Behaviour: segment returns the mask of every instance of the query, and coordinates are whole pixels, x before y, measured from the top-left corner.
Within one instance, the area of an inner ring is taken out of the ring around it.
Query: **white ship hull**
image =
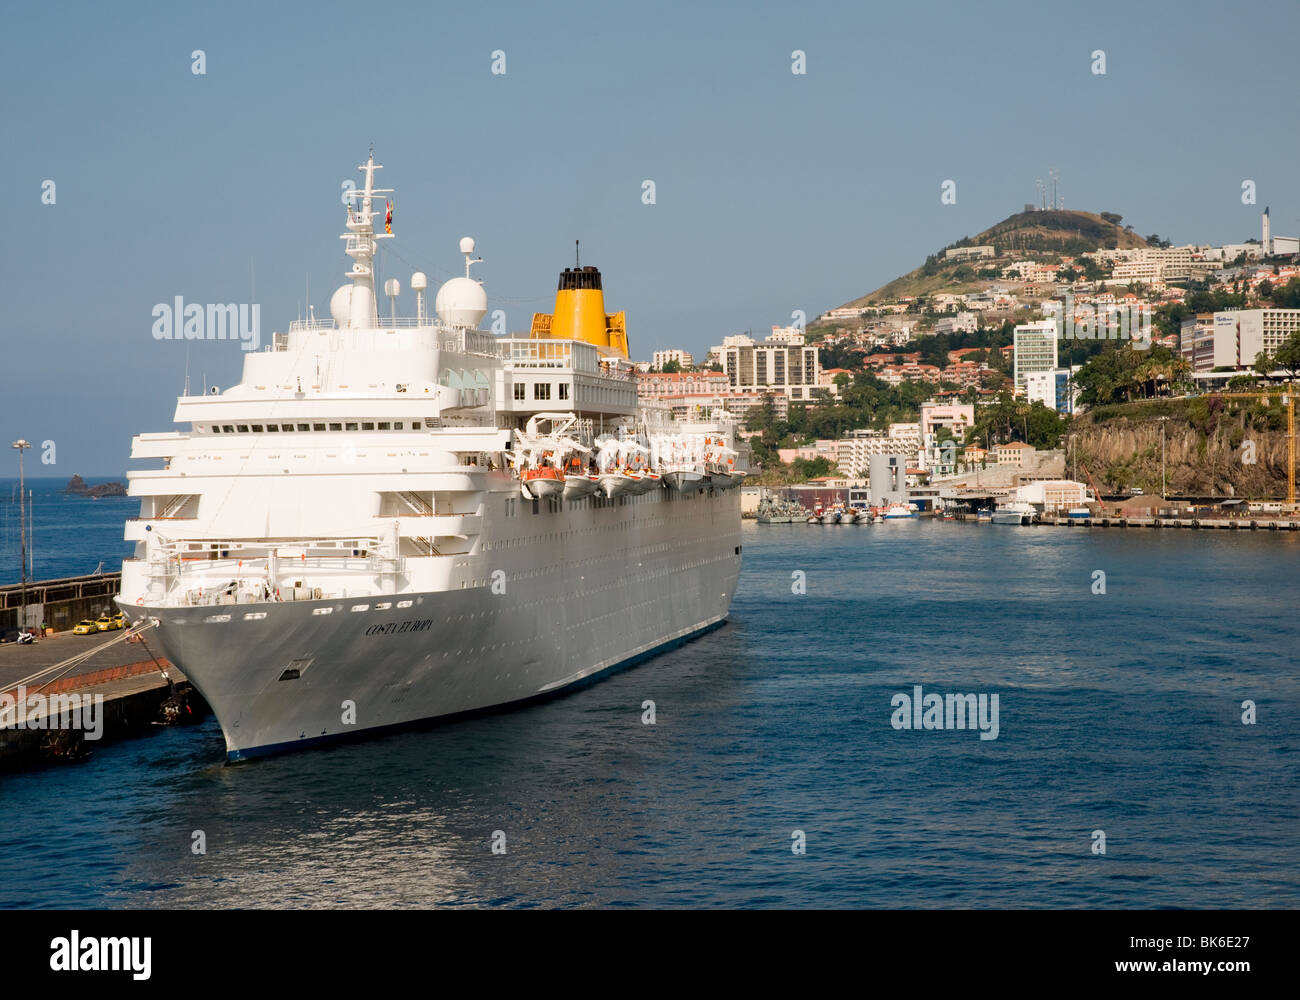
[[[427,314],[428,276],[414,273],[415,316],[397,316],[396,291],[383,325],[376,306],[375,261],[380,241],[391,237],[391,188],[375,188],[373,153],[361,167],[366,184],[348,191],[344,252],[353,262],[329,300],[329,319],[311,315],[272,335],[265,351],[247,352],[239,384],[177,399],[173,420],[186,429],[135,436],[131,457],[162,464],[129,472],[130,495],[141,498],[140,514],[124,526],[136,554],[124,561],[119,602],[133,620],[150,619],[162,648],[214,709],[233,760],[546,696],[694,636],[726,619],[740,568],[740,512],[734,477],[663,489],[659,470],[734,459],[735,418],[724,410],[705,421],[676,421],[668,411],[639,407],[623,316],[605,311],[599,270],[591,265],[561,271],[554,313],[536,314],[529,336],[499,336],[477,328],[489,308],[472,237],[459,240],[465,272],[442,283]],[[605,316],[599,332],[581,317]]]
[[[547,695],[700,635],[726,618],[741,567],[738,494],[705,491],[685,496],[661,491],[600,507],[584,502],[501,520],[485,537],[527,544],[505,544],[472,559],[468,572],[485,585],[441,592],[399,593],[378,598],[272,602],[196,607],[130,607],[133,618],[145,614],[159,619],[158,638],[164,654],[183,671],[214,710],[225,736],[228,760],[238,760]],[[505,593],[494,593],[491,578],[497,569],[505,573]],[[297,660],[300,676],[281,679]]]

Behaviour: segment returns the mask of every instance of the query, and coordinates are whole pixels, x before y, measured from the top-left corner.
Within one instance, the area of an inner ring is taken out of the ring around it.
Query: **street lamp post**
[[[20,481],[19,485],[20,515],[19,533],[20,537],[20,558],[21,602],[19,612],[18,626],[20,633],[26,626],[26,573],[27,569],[26,538],[25,484],[23,459],[25,450],[31,447],[30,443],[23,439],[13,442],[12,447],[19,451],[19,463]]]
[[[1161,430],[1162,442],[1162,484],[1161,497],[1163,502],[1166,496],[1166,449],[1165,424],[1169,418],[1166,415],[1159,418]]]

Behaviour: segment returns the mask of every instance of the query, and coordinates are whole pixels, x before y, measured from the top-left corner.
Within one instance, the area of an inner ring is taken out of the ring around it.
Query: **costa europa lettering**
[[[377,635],[390,635],[411,632],[422,632],[432,627],[432,619],[412,620],[400,622],[393,622],[385,624],[376,624],[368,627],[365,632],[366,636]]]

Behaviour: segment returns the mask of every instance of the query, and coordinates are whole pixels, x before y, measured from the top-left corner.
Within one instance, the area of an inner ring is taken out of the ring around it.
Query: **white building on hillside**
[[[1025,397],[1027,377],[1030,372],[1052,371],[1057,368],[1057,330],[1055,320],[1048,319],[1015,326],[1014,343],[1013,358],[1015,395]]]
[[[653,352],[653,364],[654,368],[662,370],[665,364],[674,361],[683,368],[693,367],[693,357],[690,352],[678,349],[666,349]]]
[[[746,393],[780,393],[792,401],[809,401],[816,398],[820,374],[819,351],[817,347],[771,343],[756,344],[749,336],[728,336],[716,350],[733,392]]]

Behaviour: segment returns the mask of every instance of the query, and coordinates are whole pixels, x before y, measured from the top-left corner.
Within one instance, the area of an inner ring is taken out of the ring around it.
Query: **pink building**
[[[656,398],[672,396],[725,393],[729,392],[729,380],[723,372],[695,372],[665,373],[651,372],[637,374],[638,396],[642,398]]]

